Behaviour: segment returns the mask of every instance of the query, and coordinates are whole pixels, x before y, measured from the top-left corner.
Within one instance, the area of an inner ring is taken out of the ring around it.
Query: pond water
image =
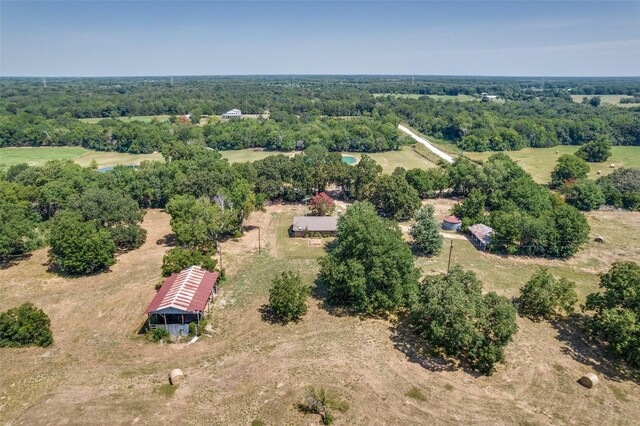
[[[347,155],[343,155],[341,160],[347,164],[352,165],[356,163],[357,162],[357,158],[352,156]]]

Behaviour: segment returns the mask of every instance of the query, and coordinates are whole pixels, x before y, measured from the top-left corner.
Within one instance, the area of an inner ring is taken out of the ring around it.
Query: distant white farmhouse
[[[482,93],[481,95],[484,101],[485,100],[489,101],[493,101],[497,100],[497,95],[490,95],[486,93]]]
[[[229,119],[230,118],[240,118],[242,117],[242,113],[240,109],[232,109],[223,114],[222,117],[225,118]]]

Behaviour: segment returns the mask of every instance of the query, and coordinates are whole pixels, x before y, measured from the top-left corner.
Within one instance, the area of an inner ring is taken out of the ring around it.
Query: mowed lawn
[[[579,148],[579,146],[558,146],[550,148],[527,148],[517,151],[510,151],[504,152],[513,159],[524,169],[531,174],[538,183],[548,183],[550,180],[550,174],[556,163],[558,157],[563,154],[574,154]],[[621,167],[640,167],[640,147],[630,146],[614,146],[612,149],[612,155],[609,160],[603,163],[589,163],[591,171],[589,177],[593,179],[598,177],[597,172],[599,171],[602,175],[606,175]],[[465,152],[465,155],[473,159],[484,160],[488,159],[494,152],[484,152],[480,153],[472,152]],[[609,166],[615,164],[614,168]]]
[[[133,154],[113,152],[95,151],[79,147],[24,147],[16,148],[13,147],[9,148],[0,148],[0,167],[21,163],[26,163],[32,165],[39,165],[43,164],[47,161],[56,159],[63,160],[72,160],[82,166],[89,166],[94,158],[99,167],[118,165],[127,165],[138,164],[142,161],[147,160],[162,160],[162,156],[158,153],[148,154]]]

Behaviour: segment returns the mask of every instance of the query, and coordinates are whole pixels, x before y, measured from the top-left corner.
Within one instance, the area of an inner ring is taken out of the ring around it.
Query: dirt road
[[[453,163],[453,157],[450,155],[445,153],[436,147],[427,140],[417,135],[403,125],[398,125],[398,129],[412,137],[414,140],[424,145],[431,151],[437,155],[444,160],[450,163]]]

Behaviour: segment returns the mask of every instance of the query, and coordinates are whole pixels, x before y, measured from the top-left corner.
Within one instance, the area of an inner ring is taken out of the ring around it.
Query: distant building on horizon
[[[242,113],[240,109],[233,109],[228,111],[222,115],[222,118],[230,119],[231,118],[240,118],[242,117]]]

